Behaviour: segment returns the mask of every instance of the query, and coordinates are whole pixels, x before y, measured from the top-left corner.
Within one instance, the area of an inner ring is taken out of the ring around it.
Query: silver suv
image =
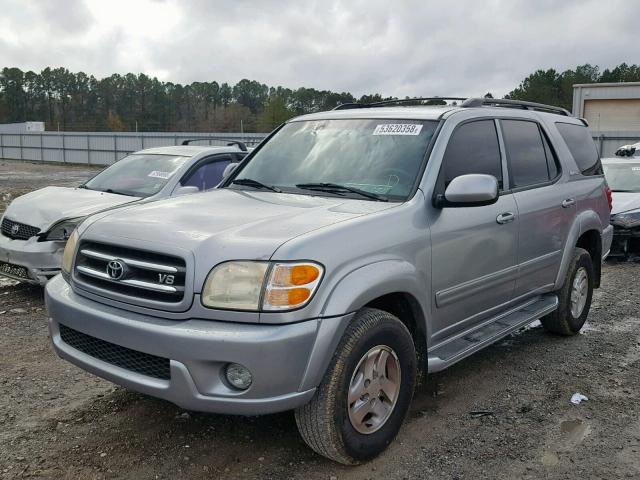
[[[587,320],[593,289],[599,287],[601,263],[611,245],[608,193],[598,155],[584,122],[553,106],[500,100],[468,99],[459,105],[427,106],[406,102],[342,106],[335,110],[295,118],[278,128],[228,176],[218,190],[92,215],[75,230],[64,252],[63,273],[46,286],[52,343],[58,355],[90,372],[131,389],[171,401],[185,409],[232,414],[253,415],[293,409],[300,434],[313,450],[340,463],[353,464],[376,456],[391,443],[407,413],[418,375],[440,371],[539,318],[550,332],[574,336]]]

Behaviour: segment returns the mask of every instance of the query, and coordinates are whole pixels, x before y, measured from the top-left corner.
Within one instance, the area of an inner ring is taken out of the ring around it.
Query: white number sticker
[[[166,179],[170,178],[172,172],[158,171],[153,171],[147,175],[149,176],[147,177]]]
[[[374,136],[381,135],[410,135],[414,136],[419,135],[422,129],[423,125],[421,124],[378,124],[373,133]]]

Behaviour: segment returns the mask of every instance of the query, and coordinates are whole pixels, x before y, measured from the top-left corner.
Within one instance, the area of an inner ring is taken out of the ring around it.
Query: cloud
[[[539,68],[568,69],[587,62],[609,68],[622,62],[638,63],[635,20],[640,14],[640,3],[633,0],[544,0],[428,1],[337,0],[296,2],[231,0],[112,0],[34,1],[0,0],[3,16],[0,20],[0,65],[39,70],[47,66],[61,66],[101,76],[116,72],[143,72],[171,82],[212,81],[235,83],[245,77],[271,85],[304,86],[363,94],[377,92],[387,95],[481,95],[488,91],[501,96],[516,86],[526,75]]]

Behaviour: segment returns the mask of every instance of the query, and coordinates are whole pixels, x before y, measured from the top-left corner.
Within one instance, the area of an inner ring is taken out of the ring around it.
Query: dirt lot
[[[407,478],[459,479],[496,478],[557,478],[584,479],[640,478],[640,268],[640,264],[608,264],[604,270],[603,288],[597,292],[585,333],[570,339],[548,335],[535,325],[464,361],[445,372],[431,377],[416,393],[411,414],[395,443],[379,459],[355,468],[342,467],[317,456],[305,447],[297,433],[292,413],[253,418],[232,417],[184,411],[168,403],[128,391],[91,376],[56,357],[48,342],[42,289],[20,285],[0,286],[0,479],[31,477],[48,478],[276,478],[327,479]],[[0,198],[4,205],[19,193],[51,184],[75,184],[95,171],[85,168],[0,162]],[[588,396],[589,401],[575,407],[569,400],[576,391]]]

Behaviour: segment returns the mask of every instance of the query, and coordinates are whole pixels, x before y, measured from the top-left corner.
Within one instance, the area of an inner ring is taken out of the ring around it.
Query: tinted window
[[[599,175],[603,173],[601,164],[596,146],[587,128],[585,126],[563,123],[556,123],[557,127],[579,168],[584,175]]]
[[[512,187],[522,187],[546,182],[550,179],[547,161],[547,157],[540,130],[536,123],[527,121],[503,120],[501,122],[507,156],[509,164]]]
[[[455,130],[450,139],[443,159],[443,170],[445,186],[456,177],[467,174],[487,174],[495,176],[502,186],[502,173],[500,152],[496,128],[493,120],[483,120],[464,124]]]
[[[203,164],[196,168],[186,179],[180,183],[184,186],[197,186],[201,191],[208,190],[215,187],[221,182],[224,170],[231,162],[231,158],[225,157],[215,161]]]

